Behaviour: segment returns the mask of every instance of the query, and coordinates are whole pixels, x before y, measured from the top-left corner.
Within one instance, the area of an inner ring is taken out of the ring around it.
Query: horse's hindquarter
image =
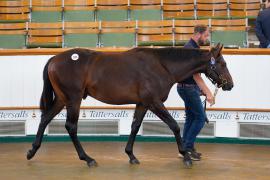
[[[141,96],[163,96],[159,98],[162,98],[168,95],[168,92],[161,92],[164,91],[169,91],[170,87],[166,88],[165,85],[170,83],[165,81],[166,77],[160,68],[158,63],[150,56],[137,54],[132,51],[128,51],[121,53],[102,53],[98,55],[94,59],[89,67],[88,74],[87,92],[88,90],[89,95],[103,102],[111,104],[135,104],[141,102],[143,97]]]
[[[52,58],[48,68],[48,74],[54,90],[57,96],[58,96],[63,100],[69,99],[80,98],[83,96],[85,89],[85,84],[87,76],[87,72],[89,64],[89,59],[97,53],[95,51],[91,51],[84,49],[72,49],[59,54]]]

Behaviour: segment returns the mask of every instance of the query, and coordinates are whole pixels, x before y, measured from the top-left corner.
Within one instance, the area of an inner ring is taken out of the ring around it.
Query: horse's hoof
[[[98,165],[96,161],[95,160],[91,160],[93,161],[87,162],[88,167],[92,168],[90,167],[96,167]]]
[[[129,161],[131,165],[132,164],[140,164],[139,160],[137,159],[133,159]]]
[[[184,166],[187,168],[192,168],[192,160],[183,160]]]
[[[33,158],[35,154],[33,151],[34,150],[29,150],[27,153],[27,157],[26,155],[27,159],[28,160],[29,160]]]

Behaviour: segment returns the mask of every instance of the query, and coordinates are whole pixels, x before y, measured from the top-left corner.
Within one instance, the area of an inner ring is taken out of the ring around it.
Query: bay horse
[[[47,126],[56,115],[66,106],[67,116],[65,127],[74,145],[80,160],[86,161],[89,167],[97,165],[96,161],[86,154],[77,136],[77,127],[81,101],[89,96],[108,104],[120,105],[123,104],[136,104],[133,121],[131,127],[131,132],[126,146],[125,151],[129,157],[130,164],[139,164],[139,161],[133,153],[133,147],[136,135],[137,134],[147,110],[151,111],[167,124],[174,134],[179,152],[184,156],[183,161],[186,167],[192,167],[192,161],[182,145],[182,141],[178,124],[170,114],[163,103],[167,98],[171,88],[176,83],[181,81],[195,73],[205,73],[208,78],[224,90],[231,90],[233,86],[233,82],[225,62],[221,53],[223,47],[219,44],[210,50],[176,48],[172,47],[166,48],[135,48],[122,52],[102,52],[85,49],[77,48],[65,51],[51,58],[45,66],[43,73],[44,86],[40,101],[41,119],[36,137],[27,155],[28,160],[34,157],[41,144],[44,132]]]

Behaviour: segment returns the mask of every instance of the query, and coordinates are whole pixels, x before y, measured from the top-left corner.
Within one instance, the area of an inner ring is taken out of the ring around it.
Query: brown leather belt
[[[180,87],[197,87],[197,84],[188,84],[178,83],[177,86]]]

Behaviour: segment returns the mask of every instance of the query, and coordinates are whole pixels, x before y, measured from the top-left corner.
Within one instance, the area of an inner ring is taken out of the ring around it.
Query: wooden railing
[[[36,49],[0,49],[0,56],[4,56],[23,55],[55,55],[57,54],[65,51],[69,49],[65,48],[47,48],[41,49],[43,48],[38,48]],[[244,48],[242,49],[223,49],[222,54],[227,55],[270,55],[270,49],[249,48]],[[131,48],[115,48],[111,47],[109,48],[92,48],[92,50],[101,51],[119,52],[124,51],[129,49]]]

